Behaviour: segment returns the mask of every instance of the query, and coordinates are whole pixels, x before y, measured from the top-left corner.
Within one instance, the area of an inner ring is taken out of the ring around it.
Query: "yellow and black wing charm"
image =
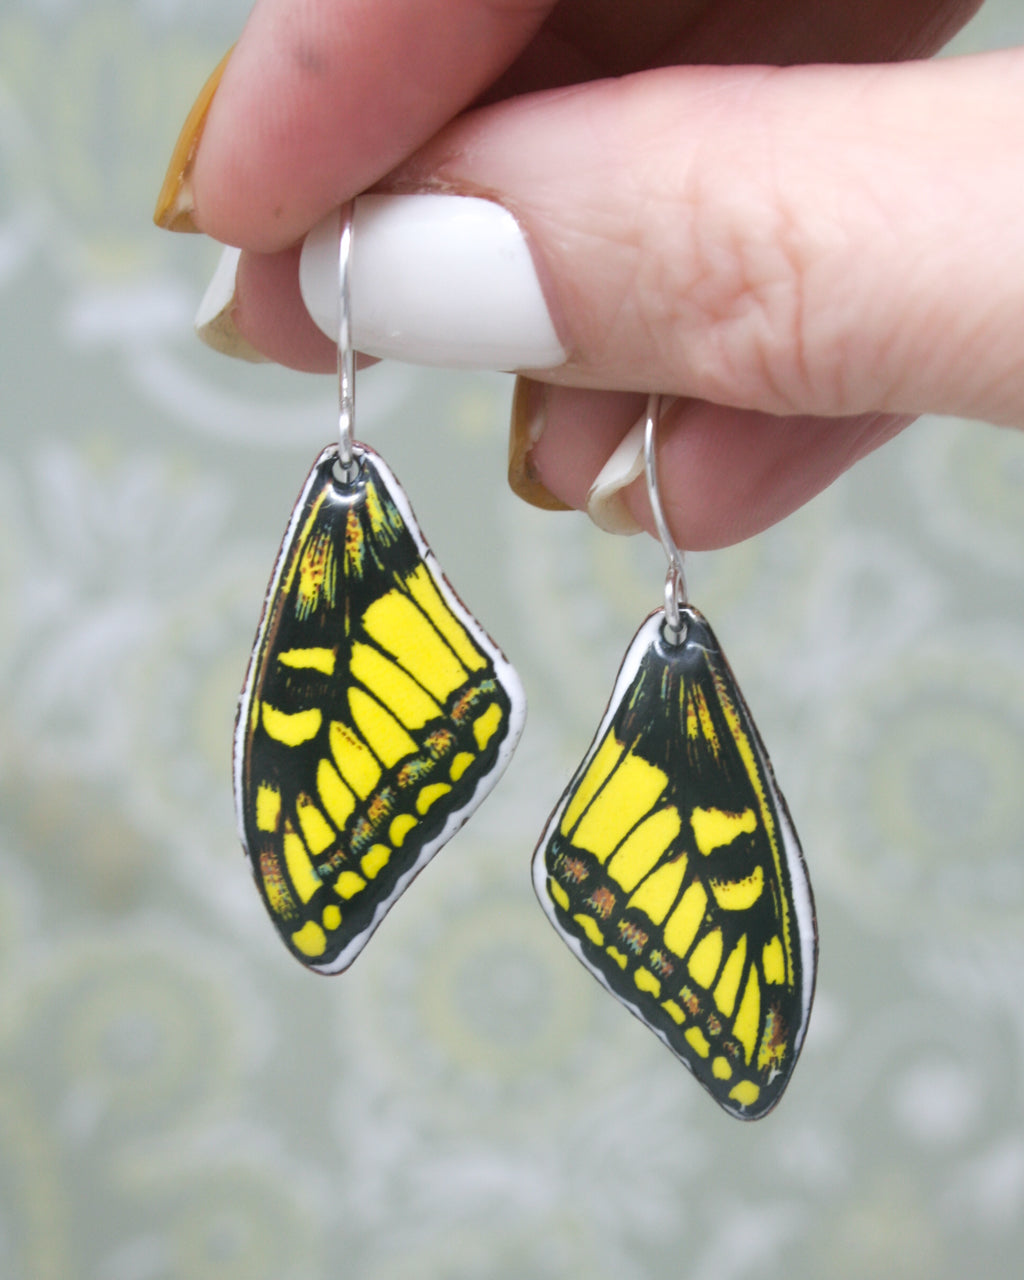
[[[817,942],[813,901],[800,847],[761,740],[708,622],[695,609],[684,607],[685,637],[677,646],[664,639],[662,610],[644,622],[624,659],[608,710],[587,755],[554,812],[534,856],[534,884],[543,907],[563,938],[592,973],[679,1056],[722,1107],[739,1118],[756,1119],[775,1106],[789,1079],[804,1037],[813,995]]]
[[[321,453],[299,497],[275,567],[239,708],[235,740],[235,789],[240,831],[260,893],[286,945],[302,963],[324,974],[346,969],[404,888],[479,804],[505,769],[522,728],[526,705],[516,672],[453,593],[423,538],[403,491],[380,458],[364,446],[358,446],[359,475],[349,484],[336,477],[336,447]]]

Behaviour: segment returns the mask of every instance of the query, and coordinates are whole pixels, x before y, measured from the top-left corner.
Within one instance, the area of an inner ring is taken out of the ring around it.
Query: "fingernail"
[[[517,376],[515,386],[511,414],[509,448],[508,481],[514,493],[528,503],[545,510],[559,511],[572,509],[553,495],[539,479],[532,464],[532,451],[544,430],[547,390],[544,385],[526,377]]]
[[[234,318],[237,270],[241,254],[239,249],[228,247],[223,250],[214,274],[197,311],[194,323],[197,335],[206,345],[223,354],[254,363],[267,362],[267,358],[248,342],[237,330]]]
[[[624,499],[624,490],[644,472],[644,443],[645,419],[641,418],[630,430],[600,471],[589,490],[586,506],[587,514],[598,527],[607,532],[627,535],[642,532],[642,527],[633,516]]]
[[[192,186],[194,162],[210,106],[231,54],[230,49],[207,80],[190,110],[176,142],[157,201],[153,217],[157,226],[175,232],[199,232],[193,220],[194,204]]]
[[[365,354],[448,368],[505,370],[553,368],[565,362],[567,354],[556,333],[525,236],[515,218],[498,203],[473,197],[434,195],[364,195],[355,204],[351,277],[353,339],[357,349]],[[300,283],[305,305],[316,323],[332,340],[337,338],[338,268],[338,217],[334,212],[308,234],[301,256]]]

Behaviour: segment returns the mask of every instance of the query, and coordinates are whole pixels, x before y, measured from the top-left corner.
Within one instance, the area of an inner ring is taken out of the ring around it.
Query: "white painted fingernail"
[[[355,202],[351,275],[353,345],[364,354],[441,367],[496,370],[545,369],[563,364],[568,356],[555,331],[525,236],[513,216],[498,203],[473,197],[433,195],[365,195]],[[335,211],[308,234],[301,256],[300,285],[305,304],[316,324],[333,340],[337,337],[338,273],[338,217]]]
[[[589,517],[600,529],[617,534],[635,534],[643,530],[632,514],[624,501],[623,490],[644,472],[644,435],[646,420],[642,417],[630,430],[602,468],[589,490],[586,507]]]
[[[237,269],[241,254],[240,249],[228,247],[223,250],[214,273],[196,313],[194,324],[197,335],[204,343],[220,353],[251,362],[266,362],[267,358],[242,337],[235,326],[234,315]]]

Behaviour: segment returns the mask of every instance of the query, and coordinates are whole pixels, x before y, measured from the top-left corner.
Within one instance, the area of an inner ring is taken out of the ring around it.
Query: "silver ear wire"
[[[351,270],[354,203],[350,201],[339,209],[338,274],[338,320],[337,365],[339,396],[339,435],[338,460],[335,469],[336,479],[345,484],[351,484],[359,474],[359,464],[353,450],[355,411],[355,357],[351,328]]]
[[[662,505],[658,483],[656,449],[656,430],[660,419],[661,395],[652,392],[648,397],[644,441],[644,463],[649,501],[659,537],[669,563],[665,585],[665,618],[664,635],[667,642],[673,645],[680,645],[686,637],[687,627],[683,611],[688,601],[682,551],[678,548],[669,529]]]

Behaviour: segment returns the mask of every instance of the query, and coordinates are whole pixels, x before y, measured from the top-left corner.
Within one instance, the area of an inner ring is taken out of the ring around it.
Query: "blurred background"
[[[230,362],[195,341],[190,320],[217,257],[213,244],[156,232],[149,216],[175,136],[194,94],[245,20],[242,0],[0,0],[0,1279],[5,1280],[550,1280],[925,1277],[1016,1274],[1024,1240],[1024,434],[956,421],[924,420],[781,526],[733,550],[690,557],[691,595],[715,626],[762,729],[801,832],[818,899],[821,957],[817,1003],[801,1064],[778,1112],[749,1127],[723,1116],[656,1039],[604,994],[554,935],[533,898],[528,860],[551,807],[589,742],[628,640],[662,595],[661,551],[517,503],[504,486],[510,379],[381,366],[359,376],[360,432],[399,474],[449,577],[521,671],[531,704],[524,740],[502,786],[400,902],[351,972],[331,981],[308,975],[285,953],[263,911],[235,837],[230,767],[233,712],[277,543],[310,462],[334,430],[333,382]],[[1015,0],[991,0],[955,47],[960,51],[1024,42],[1024,11]]]

